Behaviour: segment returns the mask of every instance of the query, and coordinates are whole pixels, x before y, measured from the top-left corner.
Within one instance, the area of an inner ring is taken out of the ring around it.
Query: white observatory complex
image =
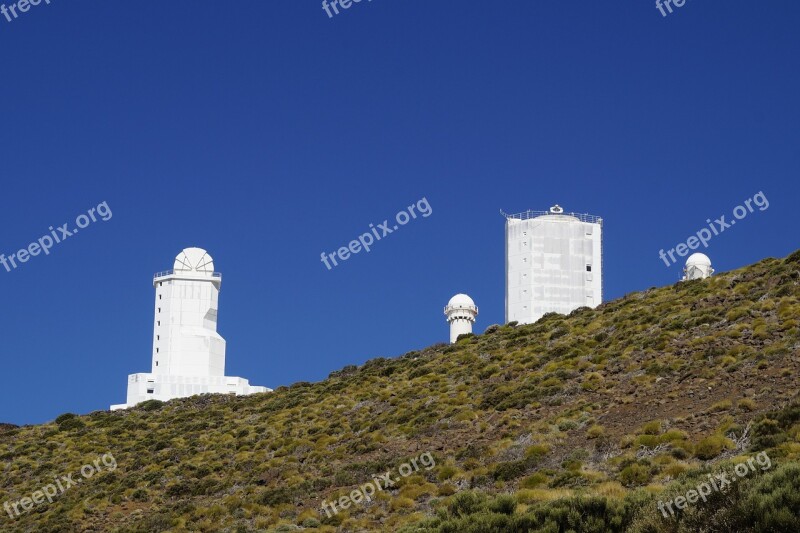
[[[602,241],[603,219],[596,216],[586,214],[566,213],[556,204],[547,211],[528,211],[513,215],[503,214],[506,218],[505,234],[506,238],[506,284],[505,315],[506,323],[515,321],[521,324],[534,323],[545,314],[551,312],[566,314],[582,306],[594,307],[602,303]]]
[[[711,276],[714,272],[710,258],[702,253],[693,253],[687,260],[684,269],[684,276],[681,281],[686,281],[698,279],[705,279]]]
[[[444,309],[444,313],[450,326],[450,344],[456,343],[459,335],[472,333],[472,327],[478,314],[478,309],[473,300],[467,294],[457,294],[451,298],[447,305]]]
[[[126,409],[144,401],[154,399],[163,401],[205,393],[245,395],[272,391],[266,387],[250,386],[247,379],[225,376],[226,341],[217,332],[218,299],[222,278],[220,273],[215,272],[212,258],[205,250],[198,248],[186,248],[176,258],[172,270],[155,274],[153,284],[155,291],[155,316],[151,373],[129,374],[126,404],[111,405],[111,410]]]

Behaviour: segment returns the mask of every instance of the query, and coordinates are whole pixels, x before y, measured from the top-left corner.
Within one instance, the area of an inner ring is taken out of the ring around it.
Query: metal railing
[[[155,274],[154,275],[154,279],[160,278],[176,274],[174,270],[168,270],[166,271],[159,272]],[[210,276],[216,278],[221,278],[222,276],[223,275],[219,272],[214,272],[210,274]],[[191,271],[185,271],[188,272],[193,272]],[[179,273],[181,272],[183,271],[179,271]]]
[[[576,218],[582,222],[602,224],[603,218],[594,215],[578,213],[561,213],[549,211],[540,211],[530,210],[516,214],[507,214],[501,210],[500,213],[508,219],[526,220],[536,218],[547,215],[558,216],[567,216]]]

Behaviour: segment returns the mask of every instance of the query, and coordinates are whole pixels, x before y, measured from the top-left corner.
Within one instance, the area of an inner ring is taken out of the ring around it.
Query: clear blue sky
[[[719,272],[800,249],[797,237],[800,118],[800,4],[791,0],[711,2],[692,0],[665,19],[650,1],[466,1],[378,0],[362,2],[330,20],[316,0],[173,1],[150,3],[53,1],[32,8],[11,23],[0,17],[0,177],[2,181],[0,252],[7,256],[105,200],[114,213],[10,272],[0,267],[1,421],[20,424],[47,421],[64,412],[85,413],[125,401],[127,374],[150,370],[153,314],[152,273],[170,268],[175,255],[187,245],[207,248],[223,275],[219,329],[228,342],[227,372],[270,387],[323,379],[333,370],[380,356],[396,356],[449,338],[442,307],[457,292],[469,292],[480,308],[476,331],[503,320],[504,282],[503,219],[499,213],[548,208],[553,204],[605,217],[605,291],[607,299],[678,280],[680,264],[667,269],[657,252],[675,245],[760,191],[771,203],[712,240],[707,251]],[[413,222],[329,272],[320,261],[320,252],[333,251],[424,196],[434,213]]]

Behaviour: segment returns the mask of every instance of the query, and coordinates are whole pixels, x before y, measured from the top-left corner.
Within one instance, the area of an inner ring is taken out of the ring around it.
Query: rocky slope
[[[0,503],[18,503],[19,517],[13,509],[0,516],[1,531],[232,531],[459,531],[683,531],[780,530],[799,526],[800,503],[790,494],[799,494],[800,408],[795,407],[800,354],[800,251],[783,260],[771,259],[712,278],[634,293],[593,310],[581,308],[568,316],[548,315],[533,326],[492,326],[482,335],[464,337],[454,346],[438,345],[394,359],[375,359],[360,367],[347,367],[318,383],[300,383],[250,398],[204,396],[163,403],[151,402],[124,412],[98,412],[85,416],[63,415],[51,424],[0,430]],[[735,486],[665,518],[657,507],[721,469],[729,468],[759,453],[769,454],[770,468],[755,470]],[[26,512],[19,502],[71,472],[78,482]],[[352,492],[388,472],[394,483],[366,499]],[[94,475],[83,478],[80,467],[94,463]],[[338,512],[322,511],[323,503],[335,502]]]

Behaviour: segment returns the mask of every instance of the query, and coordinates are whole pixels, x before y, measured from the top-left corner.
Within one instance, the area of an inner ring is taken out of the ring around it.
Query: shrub
[[[464,491],[455,495],[448,506],[448,511],[451,516],[458,517],[464,517],[479,512],[483,507],[487,499],[486,495],[482,492],[468,491]]]
[[[141,403],[136,406],[137,409],[142,410],[148,412],[159,410],[165,403],[165,402],[153,399],[154,400],[148,400]]]
[[[729,398],[723,401],[717,402],[710,407],[709,412],[713,413],[730,410],[732,406],[732,402]]]
[[[438,496],[444,497],[452,495],[456,493],[457,489],[454,485],[449,483],[442,484],[438,488]]]
[[[461,341],[465,339],[467,339],[475,337],[475,333],[465,333],[458,335],[458,336],[456,340],[457,345]]]
[[[786,264],[795,263],[800,263],[800,250],[797,250],[788,256],[784,261]]]
[[[651,478],[650,470],[648,467],[641,464],[633,464],[626,467],[620,472],[619,479],[622,484],[629,487],[633,486],[646,484]]]
[[[316,518],[309,517],[304,520],[303,521],[301,525],[305,528],[319,528],[321,524],[320,523]]]
[[[457,468],[452,465],[443,465],[438,468],[437,477],[438,481],[444,481],[451,478],[457,472]]]
[[[520,486],[524,488],[535,488],[540,486],[546,483],[549,477],[539,472],[537,472],[527,477],[521,482]]]
[[[82,420],[75,415],[69,413],[59,416],[56,420],[60,431],[64,431],[77,430],[84,428],[86,425]]]
[[[60,425],[68,420],[69,420],[73,419],[77,417],[77,415],[72,413],[64,413],[56,418],[55,421],[56,424]]]
[[[539,459],[544,456],[550,453],[550,447],[545,444],[536,444],[528,447],[525,451],[526,457],[531,458]]]
[[[649,422],[642,426],[640,433],[646,435],[660,435],[662,427],[662,422],[659,420],[655,420],[650,422]]]
[[[712,435],[700,441],[695,448],[695,456],[704,460],[709,460],[718,456],[726,448],[731,446],[731,441],[728,439],[720,435]]]
[[[503,481],[509,481],[522,476],[536,461],[528,457],[528,459],[503,463],[497,465],[492,473],[492,477],[496,480]]]
[[[275,506],[282,504],[290,503],[292,501],[291,494],[288,489],[284,487],[266,490],[260,496],[258,500],[262,505]]]
[[[794,463],[781,466],[753,484],[752,489],[748,490],[743,502],[737,509],[741,514],[744,523],[754,525],[753,530],[759,532],[782,531],[800,531],[800,464]]]
[[[604,435],[605,431],[604,427],[600,425],[594,425],[587,430],[587,437],[591,439],[599,438]]]
[[[510,515],[514,514],[516,507],[516,500],[512,495],[504,494],[498,496],[488,504],[488,508],[491,512],[499,514]]]
[[[737,402],[737,408],[741,411],[753,412],[756,408],[756,403],[754,400],[747,398],[743,398]]]

